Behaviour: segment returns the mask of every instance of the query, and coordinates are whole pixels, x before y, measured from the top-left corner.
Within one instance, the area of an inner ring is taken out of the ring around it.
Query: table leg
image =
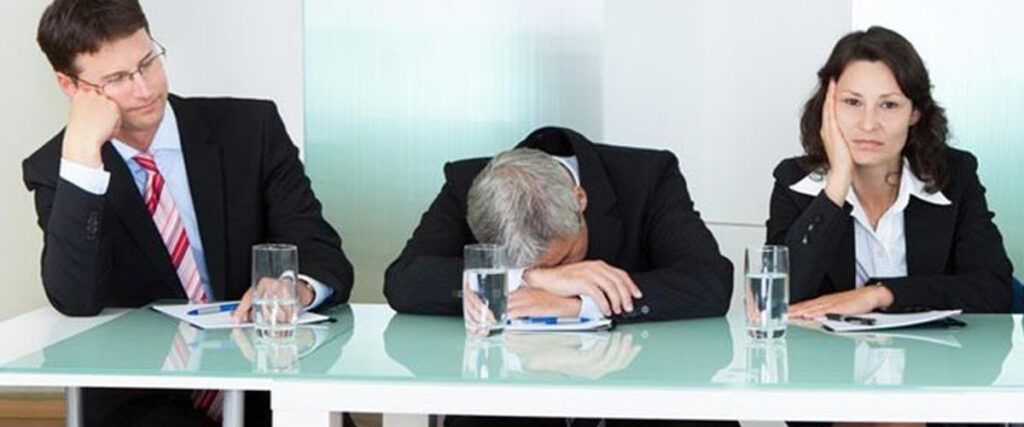
[[[417,414],[389,414],[385,413],[382,418],[382,427],[430,427],[430,419],[429,415]]]
[[[244,390],[223,390],[223,402],[222,427],[244,427]]]
[[[82,398],[81,389],[78,387],[65,387],[66,413],[66,427],[80,427],[83,425],[82,418]]]
[[[342,427],[343,423],[342,413],[336,412],[309,410],[274,410],[272,416],[272,425],[276,427]]]

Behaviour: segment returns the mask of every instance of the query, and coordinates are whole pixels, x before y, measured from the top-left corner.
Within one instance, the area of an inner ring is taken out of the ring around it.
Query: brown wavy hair
[[[848,64],[861,60],[882,62],[892,71],[901,90],[911,101],[913,106],[920,114],[919,120],[909,128],[907,141],[901,154],[908,159],[912,172],[926,184],[926,191],[933,193],[942,189],[947,185],[949,177],[947,154],[948,125],[944,110],[932,97],[930,78],[922,60],[910,42],[898,33],[880,26],[874,26],[865,31],[850,32],[837,42],[824,66],[818,72],[818,89],[805,103],[800,124],[801,142],[806,154],[801,160],[801,165],[809,172],[828,168],[828,160],[820,132],[822,121],[822,109],[830,80],[837,80]]]

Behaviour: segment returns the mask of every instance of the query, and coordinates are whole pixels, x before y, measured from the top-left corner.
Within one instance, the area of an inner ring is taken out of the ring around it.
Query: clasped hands
[[[579,296],[587,296],[595,302],[605,316],[633,311],[633,298],[640,298],[644,295],[627,273],[602,261],[583,261],[579,262],[547,268],[530,268],[523,273],[523,285],[509,295],[508,314],[511,318],[543,316],[573,317],[579,314],[582,302]]]

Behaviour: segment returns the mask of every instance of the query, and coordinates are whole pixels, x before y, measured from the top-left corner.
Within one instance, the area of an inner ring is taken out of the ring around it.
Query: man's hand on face
[[[523,279],[529,287],[540,289],[558,296],[567,297],[588,296],[598,305],[605,316],[633,310],[633,298],[642,298],[642,293],[626,272],[601,261],[584,261],[548,268],[533,268],[524,272]]]
[[[100,154],[100,149],[105,142],[109,140],[120,126],[121,116],[119,108],[115,102],[97,90],[85,87],[81,87],[72,98],[68,120],[63,140],[62,157],[79,164],[90,167],[99,168],[103,166]]]
[[[582,301],[576,296],[567,297],[554,294],[541,289],[523,286],[509,294],[509,299],[507,311],[510,318],[552,316],[559,317],[574,317],[579,314]]]

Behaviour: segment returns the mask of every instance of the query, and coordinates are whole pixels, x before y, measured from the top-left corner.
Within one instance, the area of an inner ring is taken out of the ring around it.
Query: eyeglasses
[[[122,95],[131,91],[136,75],[145,81],[152,76],[154,70],[159,68],[160,62],[158,60],[166,55],[166,50],[157,40],[152,40],[153,47],[151,51],[139,62],[136,70],[132,72],[123,72],[115,74],[106,78],[100,83],[93,83],[75,76],[75,81],[97,89],[109,96],[115,96]]]

